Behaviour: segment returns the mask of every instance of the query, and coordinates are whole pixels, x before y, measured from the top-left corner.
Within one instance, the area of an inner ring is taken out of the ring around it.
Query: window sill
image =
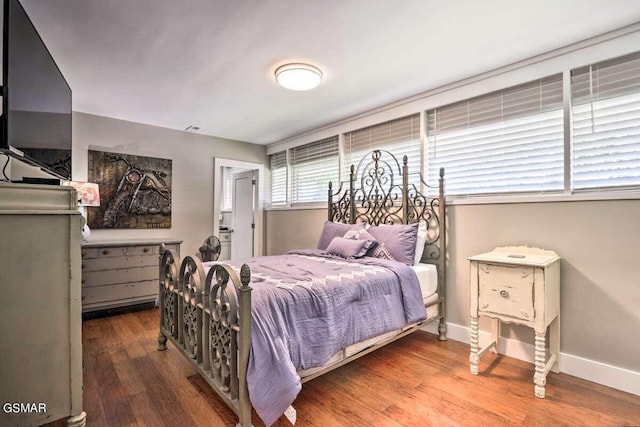
[[[560,193],[552,194],[503,195],[477,196],[460,197],[452,196],[447,197],[446,203],[448,206],[465,205],[511,204],[518,203],[546,203],[569,202],[598,201],[627,200],[640,200],[640,191],[608,191],[606,192],[589,192],[569,194]],[[298,206],[268,207],[264,209],[267,211],[286,211],[327,209],[327,203],[319,203]]]
[[[297,210],[304,210],[327,209],[327,202],[320,202],[322,203],[307,204],[303,205],[274,207],[265,207],[265,211],[274,211]]]
[[[496,204],[529,203],[544,203],[567,202],[596,201],[621,200],[640,200],[640,191],[604,191],[602,192],[584,192],[569,194],[560,193],[554,194],[502,195],[480,196],[459,197],[451,196],[447,197],[446,205],[473,205]]]

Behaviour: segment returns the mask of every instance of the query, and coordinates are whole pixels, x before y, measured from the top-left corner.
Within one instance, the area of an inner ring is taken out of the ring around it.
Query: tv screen
[[[71,90],[23,7],[18,0],[4,0],[3,79],[3,135],[2,148],[60,177],[69,179],[71,175]]]

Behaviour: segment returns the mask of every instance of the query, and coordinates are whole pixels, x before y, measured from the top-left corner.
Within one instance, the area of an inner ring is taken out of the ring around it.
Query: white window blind
[[[223,188],[222,190],[223,194],[221,210],[226,211],[231,211],[233,207],[233,183],[235,174],[246,171],[245,169],[239,168],[223,167]]]
[[[329,138],[292,148],[291,153],[291,205],[327,201],[329,180],[337,184],[339,175],[338,165],[339,157],[338,136]]]
[[[223,170],[223,200],[221,210],[226,211],[232,211],[232,195],[233,175],[230,168],[225,167]]]
[[[270,156],[271,178],[271,206],[279,207],[286,206],[287,200],[287,166],[286,151],[276,153]]]
[[[607,188],[615,187],[624,188],[640,186],[640,52],[571,71],[573,128],[572,151],[572,188],[577,190]]]
[[[448,195],[468,195],[493,193],[534,192],[560,190],[564,189],[562,74],[550,77],[435,109],[427,112],[427,171],[430,185],[437,185],[439,167],[444,167]]]
[[[345,134],[344,160],[342,180],[348,181],[350,168],[352,164],[357,167],[358,163],[368,152],[377,149],[390,151],[397,159],[401,167],[403,155],[408,155],[409,182],[418,185],[421,168],[420,123],[419,113],[409,116],[358,130]],[[396,184],[401,184],[402,180],[397,180]]]

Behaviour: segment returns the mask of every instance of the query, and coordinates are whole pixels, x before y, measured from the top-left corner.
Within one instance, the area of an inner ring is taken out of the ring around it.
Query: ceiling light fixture
[[[318,86],[322,79],[323,75],[320,69],[312,65],[303,63],[290,63],[278,67],[275,72],[275,77],[278,84],[287,89],[298,91],[303,91],[312,89]]]

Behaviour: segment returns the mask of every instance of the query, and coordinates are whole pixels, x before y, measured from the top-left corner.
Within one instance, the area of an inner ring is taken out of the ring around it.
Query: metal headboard
[[[401,165],[393,154],[385,150],[374,150],[363,157],[356,166],[351,164],[349,182],[341,182],[335,193],[330,181],[328,193],[328,221],[350,223],[365,222],[372,225],[389,224],[407,224],[423,221],[427,223],[427,240],[421,262],[436,264],[438,269],[439,283],[445,284],[446,228],[444,186],[444,167],[439,172],[438,196],[433,197],[423,194],[421,188],[434,188],[425,183],[421,173],[416,173],[418,185],[409,182],[408,160],[405,154]]]

